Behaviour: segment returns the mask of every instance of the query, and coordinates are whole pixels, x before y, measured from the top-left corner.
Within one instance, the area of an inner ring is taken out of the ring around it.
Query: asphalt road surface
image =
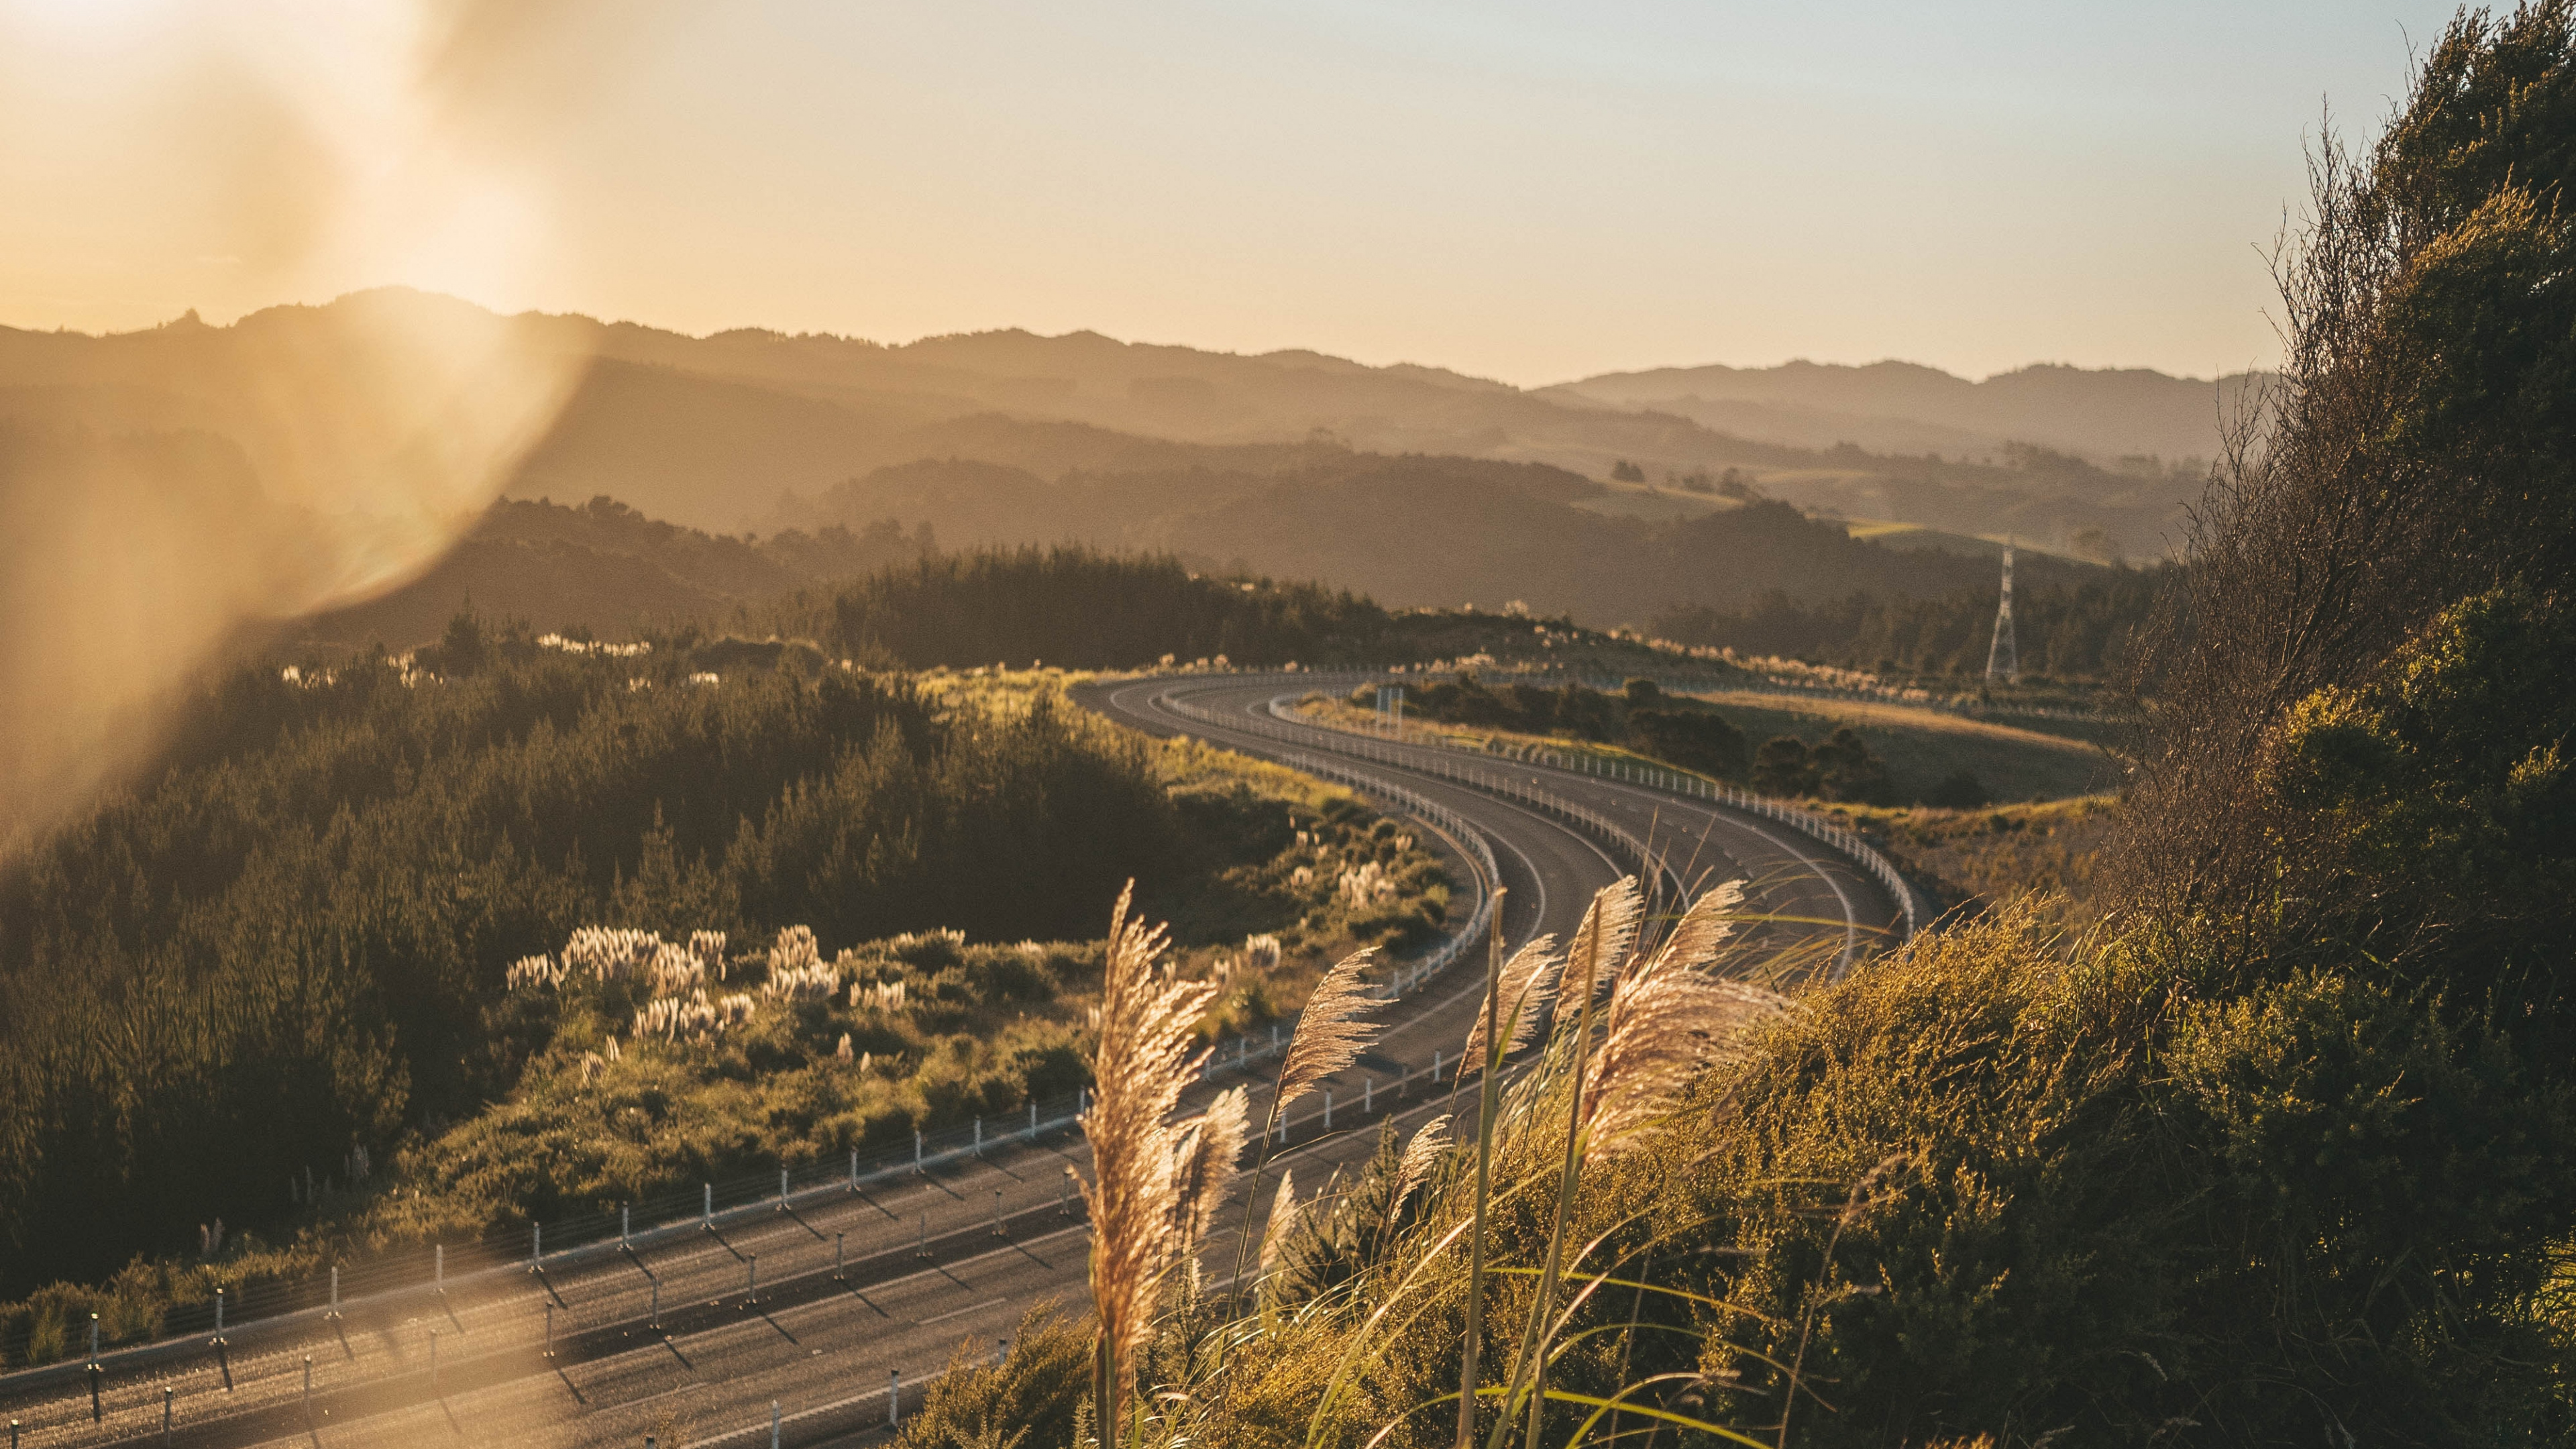
[[[908,1410],[954,1352],[992,1353],[1029,1304],[1052,1296],[1077,1313],[1084,1304],[1087,1232],[1064,1169],[1089,1167],[1077,1132],[1004,1145],[890,1185],[798,1195],[792,1204],[624,1250],[551,1261],[543,1275],[514,1269],[451,1277],[444,1295],[423,1289],[353,1301],[337,1322],[308,1317],[235,1327],[223,1348],[198,1340],[111,1358],[98,1380],[102,1420],[92,1423],[89,1379],[73,1365],[0,1378],[0,1410],[19,1422],[19,1447],[163,1442],[177,1446],[474,1444],[544,1446],[766,1446],[775,1403],[781,1444],[811,1446],[883,1439],[891,1374]],[[1496,766],[1621,824],[1696,880],[1749,879],[1770,945],[1800,951],[1815,971],[1838,972],[1894,929],[1898,909],[1871,878],[1792,829],[1699,802],[1560,771]],[[1330,1083],[1331,1122],[1319,1096],[1300,1102],[1276,1162],[1293,1170],[1304,1196],[1370,1153],[1385,1119],[1408,1131],[1449,1104],[1450,1075],[1477,1001],[1481,953],[1476,952],[1381,1012],[1387,1029],[1353,1068]],[[1433,751],[1397,750],[1394,762],[1342,762],[1447,806],[1487,839],[1501,879],[1477,881],[1469,852],[1429,831],[1462,889],[1507,888],[1503,934],[1513,946],[1541,931],[1569,936],[1594,890],[1638,868],[1591,835],[1539,809],[1432,774]],[[1320,754],[1345,741],[1316,730],[1282,743],[1273,703],[1301,686],[1275,677],[1197,676],[1089,685],[1077,697],[1120,722],[1159,734],[1185,733],[1253,755]],[[1212,1277],[1222,1279],[1234,1252],[1233,1216],[1206,1249]],[[1255,1119],[1268,1110],[1261,1062],[1252,1065]],[[1242,724],[1178,715],[1174,698]],[[1198,1098],[1240,1080],[1219,1070]]]

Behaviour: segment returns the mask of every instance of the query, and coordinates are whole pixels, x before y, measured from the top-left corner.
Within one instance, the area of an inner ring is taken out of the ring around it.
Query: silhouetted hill
[[[294,466],[295,431],[251,426],[293,400],[247,393],[239,369],[250,362],[312,386],[325,423],[341,380],[323,369],[340,341],[384,325],[467,336],[543,360],[598,350],[514,475],[514,495],[616,499],[650,520],[594,509],[497,509],[424,579],[311,625],[313,643],[399,645],[429,637],[469,594],[480,609],[548,628],[624,633],[643,621],[720,617],[737,605],[919,550],[924,524],[944,546],[1084,543],[1112,549],[1170,549],[1204,570],[1243,569],[1361,591],[1393,605],[1527,604],[1598,626],[1644,623],[1669,609],[1741,609],[1771,589],[1814,602],[1858,592],[1929,597],[1987,584],[1992,564],[1930,549],[1881,547],[1789,506],[1646,485],[1610,485],[1552,462],[1448,452],[1373,452],[1331,433],[1213,442],[1121,432],[1095,421],[993,409],[978,388],[1035,395],[1033,367],[1052,358],[1077,375],[1054,406],[1105,394],[1104,417],[1169,407],[1200,385],[1269,406],[1411,407],[1379,431],[1428,433],[1480,416],[1544,417],[1621,444],[1631,462],[1698,448],[1732,450],[1760,489],[1832,501],[1849,516],[1908,519],[1965,536],[2004,530],[2043,540],[2094,529],[2107,552],[2157,527],[2184,487],[2170,474],[2111,474],[2071,456],[2017,446],[1998,467],[1738,443],[1668,415],[1570,407],[1423,368],[1392,372],[1301,354],[1266,360],[1009,332],[887,348],[845,340],[730,332],[703,340],[578,318],[499,318],[445,299],[387,291],[317,308],[275,308],[219,330],[190,321],[127,337],[0,333],[0,409],[133,432],[159,427],[243,435],[254,470]],[[690,534],[747,525],[810,536],[794,545]],[[1181,379],[1154,401],[1115,383]]]
[[[1499,606],[1516,599],[1545,614],[1568,613],[1590,625],[1641,624],[1668,608],[1738,609],[1773,590],[1817,603],[1851,594],[1930,596],[1994,584],[1990,559],[1855,540],[1840,523],[1812,518],[1775,500],[1660,521],[1599,512],[1600,485],[1553,467],[1462,458],[1355,454],[1334,450],[1301,471],[1261,473],[1208,466],[1183,472],[1069,472],[1052,481],[1026,469],[962,459],[926,460],[874,470],[772,519],[775,526],[854,527],[889,518],[927,527],[949,548],[1073,542],[1109,549],[1169,550],[1207,570],[1310,580],[1359,591],[1392,606]],[[2030,555],[2021,566],[2026,577],[2074,580],[2106,572],[2089,565]]]
[[[1333,466],[1291,476],[1202,469],[1184,473],[1072,474],[1052,482],[1020,468],[965,460],[926,460],[879,469],[839,488],[763,537],[719,536],[658,521],[605,497],[574,508],[547,502],[499,502],[429,574],[381,598],[306,621],[289,643],[334,650],[412,646],[435,638],[460,608],[549,630],[621,640],[649,627],[723,626],[774,613],[779,598],[948,550],[1073,543],[1115,551],[1174,554],[1205,573],[1313,581],[1397,607],[1526,606],[1600,627],[1726,613],[1784,600],[1844,609],[1851,597],[1934,599],[1994,591],[1991,560],[1869,542],[1775,500],[1664,523],[1595,513],[1576,505],[1592,484],[1555,469],[1473,460],[1340,454]],[[2120,576],[2093,566],[2031,555],[2019,566],[2026,587],[2071,586]]]
[[[396,652],[437,638],[455,615],[469,608],[492,620],[523,620],[535,630],[621,640],[653,626],[720,623],[736,611],[812,583],[851,577],[913,558],[933,545],[928,536],[906,536],[896,524],[781,532],[762,540],[708,534],[655,520],[606,497],[576,508],[540,501],[501,501],[427,574],[380,598],[305,620],[285,641],[285,648],[364,649],[380,643]]]
[[[2170,456],[2211,451],[2184,438],[2185,425],[2215,427],[2214,387],[2149,374],[2033,369],[1976,385],[1923,368],[1672,371],[1531,392],[1426,366],[1371,367],[1302,350],[1247,356],[1119,341],[1088,332],[1048,338],[1016,331],[929,338],[897,347],[846,338],[738,330],[701,338],[575,316],[496,317],[455,300],[384,289],[318,307],[270,308],[223,329],[183,322],[112,337],[0,330],[0,416],[232,433],[239,419],[334,397],[327,370],[308,388],[245,394],[246,359],[332,355],[334,342],[387,324],[499,342],[556,373],[587,368],[509,487],[513,497],[610,495],[679,524],[733,530],[882,466],[947,457],[1010,465],[1051,481],[1071,471],[1292,473],[1315,466],[1319,450],[1540,463],[1598,480],[1626,461],[1646,483],[1601,498],[1594,510],[1666,517],[1716,508],[1715,495],[1683,484],[1726,474],[1798,506],[2131,557],[2159,553],[2197,479],[2156,467],[2107,468],[2060,452],[2048,467],[2028,467],[1996,443],[1994,430],[2092,452],[2132,444]],[[1884,451],[1794,446],[1721,431],[1764,432],[1801,443],[1850,441],[1843,417],[1884,421],[1858,434]],[[1782,408],[1810,410],[1802,432],[1765,422]],[[1637,404],[1674,389],[1670,406]]]

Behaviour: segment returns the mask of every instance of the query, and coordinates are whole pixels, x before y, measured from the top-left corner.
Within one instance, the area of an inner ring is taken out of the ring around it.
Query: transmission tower
[[[1985,676],[1990,681],[2000,677],[2008,682],[2018,682],[2018,669],[2013,610],[2013,550],[2009,540],[2003,551],[2000,601]]]

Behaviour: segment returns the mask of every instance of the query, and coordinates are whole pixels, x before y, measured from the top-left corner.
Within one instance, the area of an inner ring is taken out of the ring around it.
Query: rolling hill
[[[787,494],[807,499],[885,465],[946,458],[1004,464],[1052,481],[1074,472],[1300,472],[1330,453],[1425,454],[1548,466],[1597,481],[1626,461],[1647,481],[1596,500],[1592,510],[1673,517],[1719,510],[1726,501],[1689,483],[1731,470],[1751,487],[1809,510],[2135,557],[2161,555],[2198,478],[2160,465],[2101,466],[2106,444],[2181,448],[2190,402],[2212,386],[2156,376],[2036,369],[1975,385],[1921,368],[1788,369],[1714,377],[1709,369],[1604,379],[1534,392],[1425,366],[1371,367],[1306,351],[1240,355],[1118,341],[1089,332],[1047,338],[1016,331],[929,338],[896,347],[848,338],[740,330],[699,337],[576,316],[496,316],[452,299],[385,289],[318,306],[269,308],[217,329],[190,317],[157,329],[105,337],[0,329],[0,420],[237,434],[243,420],[334,391],[329,361],[372,327],[470,335],[568,388],[508,481],[511,497],[612,495],[654,516],[706,529],[733,530],[769,519]],[[1760,439],[1753,415],[1686,416],[1691,396],[1718,404],[1897,419],[1882,452],[1861,448],[1832,421],[1774,435],[1847,444],[1820,448]],[[1988,437],[2003,429],[2056,447],[1906,450],[1919,442]],[[263,471],[295,461],[287,452],[244,442]]]

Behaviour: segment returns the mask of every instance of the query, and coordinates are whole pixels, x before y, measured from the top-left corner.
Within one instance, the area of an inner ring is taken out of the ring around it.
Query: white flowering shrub
[[[1337,881],[1337,894],[1352,907],[1364,907],[1392,898],[1399,889],[1398,883],[1374,860],[1357,867],[1343,870]]]
[[[568,971],[549,956],[540,954],[521,958],[506,970],[506,988],[513,991],[543,989],[552,990],[560,987]]]
[[[575,929],[561,953],[566,967],[587,974],[595,981],[603,983],[639,977],[656,958],[663,944],[656,932],[588,926]]]
[[[1247,937],[1244,943],[1241,964],[1243,969],[1265,973],[1277,969],[1282,959],[1282,944],[1277,934],[1263,933]]]

